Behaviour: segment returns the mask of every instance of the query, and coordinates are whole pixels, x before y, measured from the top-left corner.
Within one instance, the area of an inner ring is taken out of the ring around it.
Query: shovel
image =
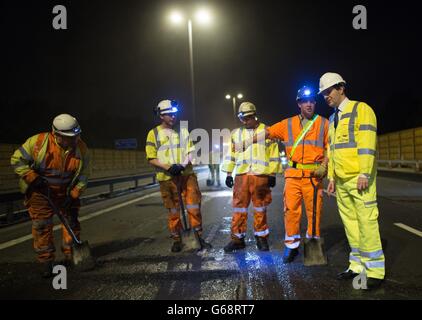
[[[316,238],[315,231],[316,233],[316,213],[317,207],[318,189],[317,185],[315,185],[311,175],[310,179],[314,190],[313,201],[313,205],[312,228],[312,238],[308,239],[305,239],[304,244],[304,266],[323,265],[327,265],[327,258],[324,252],[323,246],[324,242],[323,238]]]
[[[53,211],[58,217],[65,228],[72,238],[73,242],[72,249],[72,262],[75,267],[82,271],[92,270],[95,266],[95,261],[91,253],[90,247],[87,241],[81,241],[77,238],[75,234],[71,228],[69,223],[67,219],[61,212],[54,204],[49,195],[49,189],[48,191],[48,195],[42,195],[48,202]]]
[[[202,250],[202,245],[199,236],[198,232],[196,230],[192,231],[191,227],[188,227],[185,208],[183,201],[182,194],[182,179],[180,176],[176,178],[176,182],[179,201],[182,218],[183,224],[183,228],[181,236],[181,240],[183,245],[187,251],[191,251]]]

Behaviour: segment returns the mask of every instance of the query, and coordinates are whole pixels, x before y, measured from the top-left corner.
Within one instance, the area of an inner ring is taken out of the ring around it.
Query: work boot
[[[201,246],[201,249],[208,249],[212,248],[212,245],[204,240],[202,237],[200,237],[198,238]]]
[[[173,243],[172,247],[171,248],[171,252],[180,252],[182,249],[182,244],[181,240],[175,240]]]
[[[53,268],[53,261],[47,261],[42,263],[41,274],[42,278],[49,278],[53,276],[53,272],[52,274]]]
[[[58,263],[66,267],[67,268],[71,267],[73,264],[73,262],[72,255],[65,255],[64,259]]]
[[[237,250],[244,249],[246,245],[245,244],[244,238],[240,238],[242,239],[233,239],[224,247],[224,251],[228,253]]]
[[[298,248],[293,249],[289,248],[286,247],[283,254],[283,263],[291,263],[299,253],[299,252]]]
[[[367,284],[366,282],[367,289],[365,290],[373,290],[379,288],[383,281],[383,279],[372,278],[368,277],[367,280]]]
[[[269,251],[269,245],[266,237],[263,237],[255,236],[257,247],[260,251]]]
[[[337,275],[337,279],[340,280],[349,280],[354,278],[360,274],[358,273],[356,273],[349,269],[347,270],[342,272],[338,274]]]

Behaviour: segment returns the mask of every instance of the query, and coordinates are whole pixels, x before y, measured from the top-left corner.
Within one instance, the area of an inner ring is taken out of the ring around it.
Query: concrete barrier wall
[[[419,128],[410,129],[386,134],[380,135],[378,137],[378,159],[383,160],[422,160],[422,127],[417,127]]]
[[[93,149],[90,149],[91,161],[90,165],[91,179],[130,175],[148,172],[152,172],[152,168],[147,162],[145,152],[141,151],[129,150],[94,149]],[[20,145],[6,144],[0,144],[0,193],[18,191],[18,180],[10,164],[10,158],[13,153]]]

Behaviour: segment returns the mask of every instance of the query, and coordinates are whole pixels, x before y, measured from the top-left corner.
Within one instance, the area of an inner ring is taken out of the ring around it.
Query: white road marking
[[[127,206],[154,196],[160,195],[160,192],[155,192],[135,199],[104,209],[85,215],[79,219],[80,222],[88,220],[108,212]],[[0,244],[0,250],[2,250],[16,245],[26,241],[32,239],[32,234],[30,234],[25,236],[5,242]],[[55,231],[61,228],[61,224],[54,226],[53,231]]]
[[[406,225],[402,223],[395,223],[393,224],[400,228],[401,228],[416,235],[420,237],[422,237],[422,232],[418,230]]]

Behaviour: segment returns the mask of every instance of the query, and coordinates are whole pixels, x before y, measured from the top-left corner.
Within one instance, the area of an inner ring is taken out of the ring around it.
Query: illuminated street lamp
[[[188,36],[189,48],[190,72],[191,86],[192,104],[193,126],[195,129],[196,125],[196,117],[195,96],[194,75],[193,52],[193,40],[192,33],[193,35],[192,24],[192,18],[189,17],[187,20]],[[212,16],[209,10],[202,8],[195,13],[194,16],[196,22],[203,25],[209,25],[212,21]],[[181,24],[186,21],[182,13],[178,11],[174,11],[169,14],[170,21],[174,24]]]
[[[224,97],[228,100],[232,99],[233,107],[233,112],[234,120],[235,126],[237,122],[236,111],[236,96],[238,100],[243,99],[243,94],[239,93],[238,92],[237,96],[233,95],[233,97],[229,94],[228,94]]]

